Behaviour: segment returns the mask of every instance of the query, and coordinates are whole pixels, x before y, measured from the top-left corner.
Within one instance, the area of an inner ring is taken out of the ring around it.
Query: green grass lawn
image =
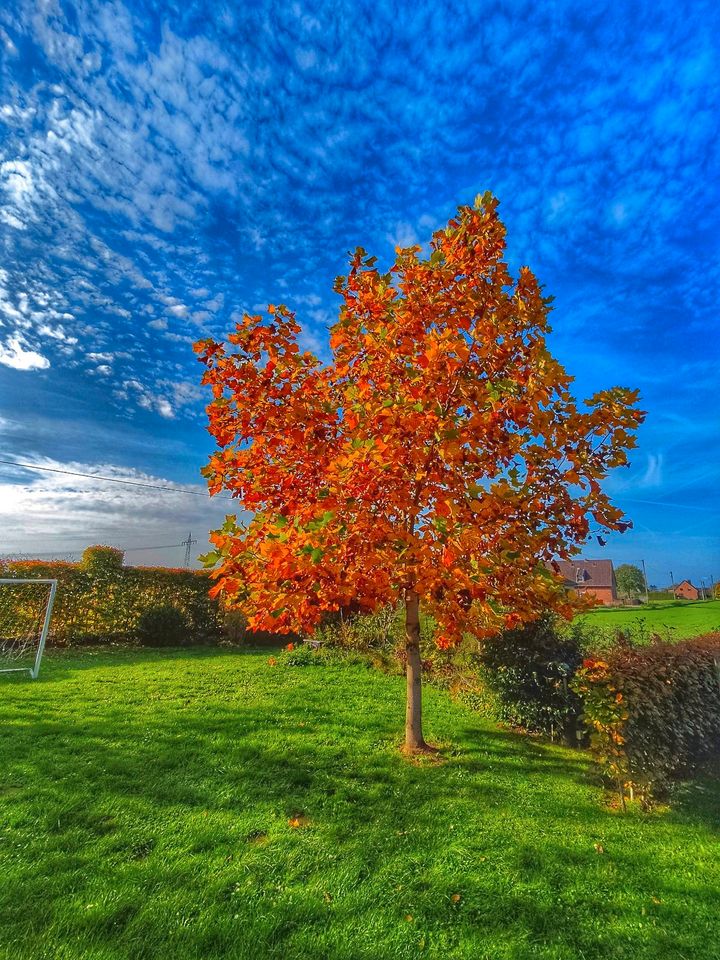
[[[405,681],[356,666],[270,668],[263,653],[191,651],[50,654],[37,683],[0,676],[0,953],[3,960],[92,960],[160,958],[171,960],[465,958],[494,960],[623,958],[716,960],[720,941],[720,784],[707,781],[682,790],[672,808],[621,816],[593,782],[586,755],[499,730],[437,690],[426,690],[427,735],[445,746],[444,763],[410,763],[398,753]]]
[[[648,606],[630,607],[616,609],[598,607],[576,619],[603,639],[614,636],[616,630],[622,630],[641,642],[647,642],[653,633],[657,633],[664,639],[683,639],[715,631],[720,631],[720,600],[694,601],[669,601],[651,602]]]

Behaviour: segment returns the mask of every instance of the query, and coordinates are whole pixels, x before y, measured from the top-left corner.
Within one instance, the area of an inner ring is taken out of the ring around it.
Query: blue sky
[[[581,397],[615,383],[640,387],[648,415],[632,465],[608,483],[636,527],[588,554],[647,564],[650,581],[720,577],[720,486],[717,292],[720,280],[720,12],[706,2],[600,3],[426,3],[78,4],[9,0],[0,17],[0,458],[203,490],[198,471],[209,449],[192,340],[228,331],[237,313],[282,300],[298,310],[308,345],[323,352],[337,303],[330,287],[356,244],[386,259],[396,245],[425,239],[462,203],[489,188],[500,198],[513,266],[527,262],[556,299],[551,346],[575,376]],[[0,467],[0,553],[51,551],[63,556],[88,540],[147,547],[177,543],[191,528],[200,541],[229,505],[193,497]],[[129,552],[129,561],[179,562],[183,550]]]

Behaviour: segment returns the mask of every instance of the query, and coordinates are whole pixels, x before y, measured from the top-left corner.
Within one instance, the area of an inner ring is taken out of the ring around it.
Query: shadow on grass
[[[484,778],[508,777],[525,779],[557,777],[591,791],[599,785],[587,755],[499,728],[460,707],[442,754],[445,764],[413,774],[412,766],[399,755],[402,677],[382,677],[380,681],[396,685],[399,696],[391,709],[351,712],[341,716],[342,736],[337,736],[337,704],[321,694],[328,675],[354,668],[363,684],[375,682],[363,668],[327,667],[317,674],[313,668],[278,669],[275,677],[294,676],[309,680],[314,695],[289,712],[276,709],[272,702],[243,704],[241,696],[232,706],[213,700],[211,705],[194,712],[194,697],[182,695],[182,675],[152,674],[143,678],[143,688],[130,688],[119,703],[102,693],[104,687],[127,683],[123,669],[137,669],[139,653],[145,666],[164,667],[187,661],[188,678],[205,662],[237,662],[237,673],[225,673],[213,692],[226,690],[230,699],[236,694],[245,654],[265,656],[266,650],[210,647],[124,651],[119,659],[115,651],[55,656],[43,679],[48,683],[63,682],[79,672],[110,666],[111,670],[87,688],[89,713],[68,729],[65,722],[48,716],[42,704],[13,708],[14,735],[29,743],[40,737],[45,743],[54,742],[63,747],[55,762],[62,765],[63,751],[91,753],[93,765],[104,766],[111,757],[121,781],[123,762],[130,769],[182,770],[185,778],[194,773],[200,779],[214,780],[218,770],[204,761],[216,753],[221,739],[232,745],[226,756],[239,764],[251,761],[260,778],[244,788],[253,799],[272,797],[274,783],[280,793],[289,781],[308,785],[319,771],[324,785],[332,791],[333,764],[345,763],[337,778],[351,776],[354,762],[368,781],[389,782],[390,772],[432,783],[434,800],[458,795],[458,788],[445,789],[447,767],[476,784]],[[700,782],[679,785],[674,795],[672,817],[701,821],[715,831],[720,825],[719,786],[714,769]],[[132,710],[155,702],[172,708],[172,717],[158,713],[136,720]],[[39,683],[11,674],[0,682],[15,684]],[[426,698],[445,701],[446,695],[428,688]],[[93,716],[98,697],[107,712],[105,717]],[[372,759],[357,748],[360,743],[372,744]],[[167,696],[151,687],[173,685]],[[149,800],[156,777],[145,782]],[[470,784],[460,787],[460,795],[470,795]],[[615,816],[598,805],[599,816]],[[32,763],[32,753],[24,759]]]

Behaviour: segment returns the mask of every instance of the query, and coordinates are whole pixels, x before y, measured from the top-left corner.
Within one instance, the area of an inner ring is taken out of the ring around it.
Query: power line
[[[154,489],[169,492],[205,497],[212,497],[209,493],[189,490],[170,486],[103,476],[55,468],[0,459],[0,464],[4,464],[31,470],[35,470],[103,481]],[[213,499],[232,500],[232,497],[222,496],[214,496]]]
[[[184,546],[184,542],[170,545],[149,546],[131,547],[120,547],[117,549],[122,549],[126,552],[134,552],[146,550],[165,549],[169,549]]]
[[[179,543],[160,543],[155,546],[131,547],[116,546],[115,550],[123,550],[127,553],[136,553],[140,550],[173,550],[179,547],[187,547],[187,540],[184,540]],[[85,548],[81,547],[76,550],[72,549],[69,550],[64,547],[59,547],[50,553],[36,553],[32,550],[20,550],[17,554],[24,554],[30,557],[53,557],[60,553],[84,553]],[[16,554],[2,554],[2,556],[16,556]],[[191,543],[197,543],[197,540],[192,540]]]
[[[38,553],[31,551],[20,551],[19,554],[24,555],[31,559],[38,558],[52,558],[59,554],[72,555],[84,552],[84,548],[76,549],[69,549],[59,548],[54,551],[46,553]],[[186,541],[169,545],[146,546],[134,547],[124,547],[120,546],[116,548],[127,552],[135,552],[149,550],[153,550],[172,549],[182,547],[186,545]],[[7,554],[6,556],[14,556],[17,554]]]
[[[99,475],[42,466],[3,459],[0,459],[0,464],[9,465],[25,469],[40,471],[121,484],[183,494],[210,498],[214,500],[234,500],[232,497],[216,495],[175,487],[125,479],[108,477]],[[642,499],[622,497],[625,502],[681,509],[688,509],[703,512],[716,512],[718,508],[680,503],[672,503]]]

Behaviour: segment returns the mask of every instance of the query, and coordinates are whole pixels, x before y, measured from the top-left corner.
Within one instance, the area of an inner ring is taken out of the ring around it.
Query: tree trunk
[[[405,620],[406,642],[406,671],[407,689],[405,743],[405,752],[417,752],[430,750],[422,735],[422,699],[421,676],[419,598],[416,592],[408,591],[406,598]]]

